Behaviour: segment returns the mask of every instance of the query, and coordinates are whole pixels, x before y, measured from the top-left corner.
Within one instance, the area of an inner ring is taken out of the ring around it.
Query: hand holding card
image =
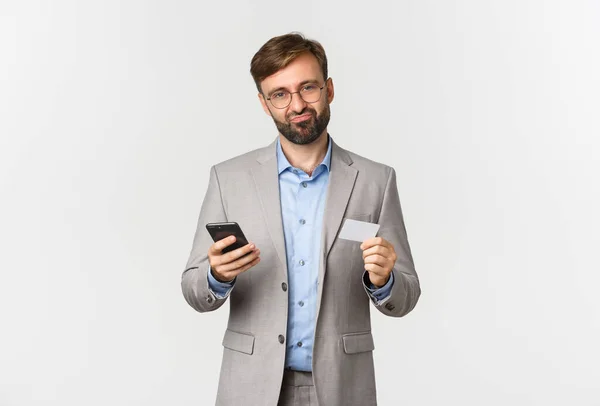
[[[394,248],[391,243],[381,237],[376,237],[380,227],[379,224],[364,222],[350,219],[346,219],[339,235],[339,238],[361,242],[361,248],[363,251],[363,258],[365,265],[365,269],[369,274],[369,278],[372,284],[377,287],[382,287],[388,281],[397,257]]]

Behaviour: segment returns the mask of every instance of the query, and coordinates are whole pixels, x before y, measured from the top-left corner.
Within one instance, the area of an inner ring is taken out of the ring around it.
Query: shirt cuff
[[[223,299],[227,297],[234,286],[235,278],[231,281],[227,282],[221,282],[215,279],[211,272],[211,268],[209,265],[208,274],[208,282],[209,290],[219,299]]]
[[[394,275],[392,271],[389,278],[385,285],[379,288],[375,287],[370,281],[368,274],[368,271],[365,270],[363,277],[363,282],[367,291],[374,300],[379,304],[387,300],[390,296],[394,281]]]

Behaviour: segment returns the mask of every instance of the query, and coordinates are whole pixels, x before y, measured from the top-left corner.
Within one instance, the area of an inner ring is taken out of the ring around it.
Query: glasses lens
[[[303,86],[300,92],[302,97],[304,101],[309,103],[313,103],[319,100],[321,92],[321,88],[316,84],[312,83],[313,84],[307,84]]]
[[[274,107],[279,108],[284,108],[288,106],[286,105],[289,105],[291,99],[291,95],[289,92],[285,91],[277,91],[270,96],[270,99]]]

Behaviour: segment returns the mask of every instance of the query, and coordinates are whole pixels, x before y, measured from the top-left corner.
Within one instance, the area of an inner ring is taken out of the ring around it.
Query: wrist
[[[368,278],[370,283],[373,288],[374,289],[378,289],[383,287],[389,281],[390,277],[389,275],[384,279],[380,277],[374,278],[369,274],[368,273]]]
[[[213,270],[215,269],[210,268],[210,272],[213,277],[217,282],[224,283],[232,283],[235,278],[235,277],[231,280],[226,280],[220,275]]]

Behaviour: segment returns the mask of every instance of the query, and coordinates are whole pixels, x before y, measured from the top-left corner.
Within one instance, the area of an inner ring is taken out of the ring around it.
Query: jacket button
[[[210,296],[209,295],[206,299],[206,300],[208,303],[212,303],[213,302],[213,298]]]
[[[390,310],[390,311],[394,309],[396,307],[393,304],[389,303],[388,302],[385,306],[386,309]]]
[[[287,291],[287,285],[284,281],[281,286],[282,286],[282,290],[285,291]]]
[[[278,338],[279,342],[282,344],[283,344],[285,340],[283,335],[279,335]]]

